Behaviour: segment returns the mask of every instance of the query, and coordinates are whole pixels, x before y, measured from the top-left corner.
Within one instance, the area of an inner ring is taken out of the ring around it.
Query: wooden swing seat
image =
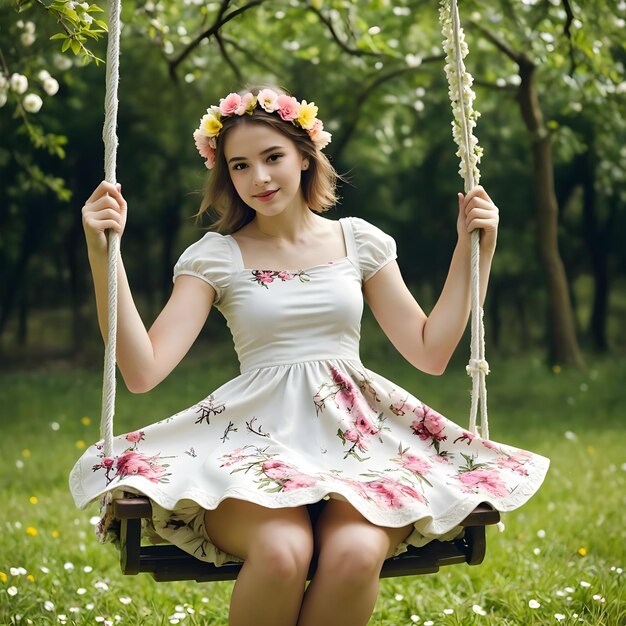
[[[150,573],[156,581],[195,580],[199,582],[235,580],[243,563],[228,563],[219,567],[200,560],[172,544],[141,545],[141,519],[151,519],[152,512],[150,500],[144,497],[119,498],[113,502],[114,516],[121,521],[120,538],[120,561],[122,574],[135,575],[141,572]],[[432,573],[439,572],[440,566],[461,563],[478,566],[484,560],[486,549],[485,525],[498,524],[501,514],[486,504],[481,504],[459,524],[466,529],[462,537],[449,541],[434,540],[419,549],[409,545],[408,551],[398,556],[386,559],[379,577],[383,578]],[[316,564],[312,562],[308,577],[309,581],[315,571]]]

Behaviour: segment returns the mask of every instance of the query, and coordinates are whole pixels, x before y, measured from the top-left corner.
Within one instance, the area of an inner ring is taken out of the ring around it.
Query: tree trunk
[[[540,107],[534,79],[535,65],[527,59],[522,59],[519,66],[521,81],[518,93],[518,98],[523,119],[530,134],[532,144],[533,174],[537,219],[537,240],[540,259],[546,277],[548,292],[548,334],[549,348],[548,357],[551,364],[571,365],[582,368],[584,364],[576,336],[567,280],[558,245],[558,205],[554,188],[552,147],[551,138],[543,122],[543,115]]]
[[[606,351],[608,347],[606,328],[608,306],[609,286],[607,245],[608,228],[600,228],[598,223],[595,184],[595,157],[593,147],[593,142],[591,138],[589,150],[585,154],[582,179],[583,187],[583,223],[584,237],[590,253],[594,282],[593,306],[589,330],[596,349],[600,351]],[[606,226],[610,226],[610,219]]]

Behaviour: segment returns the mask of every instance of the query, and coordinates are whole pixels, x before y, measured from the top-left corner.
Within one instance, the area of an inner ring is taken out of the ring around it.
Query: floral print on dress
[[[199,424],[206,420],[206,425],[210,425],[210,419],[211,415],[217,416],[218,415],[225,411],[226,407],[225,403],[216,404],[213,393],[197,405],[196,413],[200,416],[196,419],[195,424]]]
[[[350,456],[361,462],[366,461],[370,457],[362,457],[359,453],[367,453],[371,437],[376,436],[382,442],[380,434],[382,430],[387,429],[384,424],[386,418],[382,412],[378,413],[369,405],[361,391],[361,387],[356,385],[352,379],[341,372],[335,367],[331,367],[330,371],[332,382],[321,383],[313,399],[317,414],[324,410],[326,406],[326,402],[333,399],[335,406],[349,419],[347,428],[344,419],[337,431],[337,435],[345,446],[349,446],[343,457],[345,459]]]
[[[402,416],[408,413],[412,413],[416,418],[411,422],[410,427],[413,433],[418,436],[421,440],[426,441],[430,439],[432,445],[439,455],[441,442],[447,440],[447,435],[445,434],[446,420],[442,415],[426,405],[418,401],[416,404],[408,402],[409,397],[407,393],[402,399],[397,400],[391,404],[389,408],[395,415]]]
[[[295,491],[300,489],[314,487],[318,482],[316,478],[302,472],[293,465],[275,458],[277,454],[268,453],[269,446],[261,449],[255,446],[246,446],[242,448],[238,448],[220,457],[221,463],[220,467],[239,466],[231,470],[231,474],[239,472],[252,473],[257,476],[256,482],[258,488],[270,493]]]
[[[95,472],[104,469],[107,487],[115,480],[122,480],[128,477],[140,476],[154,483],[167,483],[171,474],[166,471],[170,464],[162,462],[163,458],[175,458],[173,457],[161,457],[159,453],[151,455],[142,454],[138,449],[139,443],[145,440],[145,433],[142,429],[127,434],[123,438],[133,444],[117,457],[105,457],[103,451],[98,455],[101,460],[91,468]],[[99,443],[95,448],[102,450],[103,446]]]
[[[506,497],[510,492],[503,480],[498,469],[492,467],[487,463],[475,463],[475,457],[461,454],[466,461],[466,465],[460,468],[456,478],[462,485],[461,490],[467,493],[485,493],[497,497]]]
[[[362,498],[375,505],[381,510],[390,509],[397,510],[415,503],[425,504],[426,500],[424,496],[411,486],[397,479],[390,477],[388,473],[380,472],[376,473],[367,473],[362,475],[371,479],[363,481],[335,476],[335,480],[339,480],[348,486]]]
[[[269,289],[268,285],[278,279],[282,282],[288,282],[297,277],[301,283],[310,282],[310,276],[304,271],[291,272],[286,270],[277,271],[271,270],[252,270],[252,276],[251,280],[259,285]]]

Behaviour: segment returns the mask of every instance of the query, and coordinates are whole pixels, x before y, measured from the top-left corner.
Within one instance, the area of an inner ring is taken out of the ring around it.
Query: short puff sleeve
[[[215,232],[207,232],[203,237],[185,250],[175,265],[173,275],[174,282],[179,275],[189,275],[198,277],[211,285],[216,290],[215,304],[219,303],[224,292],[228,287],[233,266],[232,250],[225,236]]]
[[[393,260],[397,258],[397,250],[395,240],[390,236],[377,227],[360,218],[351,218],[353,231],[357,254],[363,282],[367,281],[383,267]]]

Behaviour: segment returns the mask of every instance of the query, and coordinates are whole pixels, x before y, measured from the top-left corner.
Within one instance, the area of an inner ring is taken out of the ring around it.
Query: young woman
[[[458,534],[458,523],[482,501],[504,512],[520,506],[539,488],[549,464],[546,458],[472,435],[394,384],[364,367],[359,358],[360,323],[364,299],[398,352],[418,369],[441,375],[461,337],[469,316],[470,233],[479,228],[483,300],[496,243],[498,210],[482,186],[458,196],[457,243],[442,294],[428,317],[408,291],[397,264],[394,239],[358,217],[329,220],[321,214],[334,204],[337,175],[322,150],[330,140],[314,105],[269,88],[227,95],[207,112],[193,137],[211,173],[201,212],[210,207],[217,213],[216,232],[209,232],[183,253],[174,269],[175,282],[171,298],[148,332],[139,318],[120,258],[117,363],[130,391],[147,392],[165,378],[189,350],[214,305],[226,316],[241,366],[241,374],[186,410],[136,432],[117,437],[114,458],[104,458],[101,444],[93,445],[76,464],[70,479],[76,503],[82,507],[108,491],[141,493],[153,500],[153,531],[203,560],[220,564],[233,558],[245,561],[232,593],[229,622],[234,625],[365,625],[375,607],[382,561],[412,545]],[[102,181],[82,209],[102,335],[106,335],[106,229],[123,234],[128,210],[120,187]],[[307,571],[314,556],[318,565],[309,587],[305,587]],[[100,526],[101,537],[114,532],[109,516]]]

